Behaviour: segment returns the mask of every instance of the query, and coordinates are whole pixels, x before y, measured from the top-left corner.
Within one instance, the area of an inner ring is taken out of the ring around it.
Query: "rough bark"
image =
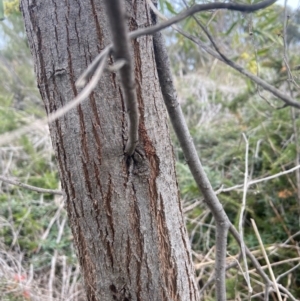
[[[59,119],[49,125],[53,145],[57,159],[62,185],[66,195],[66,205],[85,284],[88,300],[198,300],[197,291],[194,281],[192,264],[187,236],[183,220],[174,167],[174,158],[167,126],[166,116],[157,76],[153,51],[152,37],[148,36],[133,41],[136,87],[140,115],[139,132],[139,143],[133,159],[127,161],[124,156],[127,128],[123,97],[117,77],[114,73],[105,73],[98,86],[86,101]],[[111,40],[102,0],[54,0],[50,1],[22,0],[21,5],[30,47],[34,60],[38,86],[48,114],[60,108],[78,94],[75,82],[83,71],[92,60]],[[145,0],[126,1],[129,29],[133,30],[151,25],[151,17]],[[113,57],[109,57],[109,63],[113,63]]]

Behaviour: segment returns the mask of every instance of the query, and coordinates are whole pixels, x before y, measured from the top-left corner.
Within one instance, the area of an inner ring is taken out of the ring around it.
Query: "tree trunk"
[[[194,281],[193,268],[187,235],[184,224],[175,172],[173,153],[167,125],[167,120],[157,76],[153,49],[152,36],[140,38],[133,42],[136,86],[140,116],[139,133],[139,145],[133,159],[127,161],[124,155],[124,147],[126,143],[127,123],[123,99],[117,74],[105,72],[94,92],[80,105],[49,125],[52,141],[58,164],[62,184],[66,197],[66,206],[85,285],[88,300],[197,300],[197,289]],[[103,48],[111,42],[109,28],[102,0],[54,0],[50,1],[20,0],[30,47],[34,60],[38,86],[48,114],[57,110],[73,99],[78,93],[75,82],[88,65]],[[126,1],[129,29],[133,30],[151,25],[150,12],[145,0]],[[109,57],[109,64],[113,64],[113,57]]]

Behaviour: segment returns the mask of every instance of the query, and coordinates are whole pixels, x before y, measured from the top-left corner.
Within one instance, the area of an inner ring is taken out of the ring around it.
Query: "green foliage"
[[[5,14],[5,15],[9,16],[14,15],[19,15],[20,13],[19,4],[20,6],[19,0],[4,0]]]

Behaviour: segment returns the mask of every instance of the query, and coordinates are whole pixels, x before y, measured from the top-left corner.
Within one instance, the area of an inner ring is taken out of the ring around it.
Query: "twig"
[[[288,290],[280,284],[277,284],[278,288],[292,300],[295,301],[299,301],[299,299],[297,299],[288,291],[290,290]]]
[[[62,272],[61,288],[61,292],[60,296],[61,300],[63,300],[65,299],[66,289],[67,272],[66,265],[66,255],[62,255],[61,258],[61,268]]]
[[[252,218],[251,221],[251,222],[255,232],[257,238],[261,247],[263,254],[264,257],[267,263],[270,275],[273,282],[273,284],[275,288],[279,301],[282,301],[281,295],[275,278],[273,271],[271,266],[267,255],[262,241],[258,230],[255,222]]]
[[[269,299],[269,294],[275,290],[271,289],[270,290],[270,285],[265,285],[265,287],[264,291],[257,293],[251,296],[252,299],[260,297],[262,295],[264,295],[264,301],[268,301]]]
[[[199,269],[214,265],[215,264],[215,260],[211,260],[209,261],[202,262],[200,263],[194,264],[194,268],[197,270],[199,270]],[[226,263],[230,262],[230,264],[232,263],[233,259],[237,260],[235,259],[239,256],[237,255],[235,256],[226,257]]]
[[[245,278],[248,288],[249,294],[252,294],[253,290],[251,286],[246,255],[245,249],[245,245],[243,233],[244,212],[246,208],[246,198],[248,186],[248,160],[249,144],[247,139],[244,133],[243,132],[243,137],[245,141],[246,145],[245,156],[245,166],[244,181],[244,185],[242,203],[239,220],[239,231],[241,242],[241,251],[244,264],[245,268],[245,273],[244,271],[243,275]]]
[[[98,68],[101,62],[105,61],[106,57],[104,56],[108,53],[105,51],[101,51],[96,57],[93,61],[88,67],[81,75],[77,80],[76,82],[76,86],[79,87],[83,87],[93,75],[94,75]],[[112,45],[110,45],[106,47],[106,48],[109,54],[111,52],[113,48]]]
[[[62,211],[64,204],[62,201],[58,208],[55,214],[52,218],[48,225],[47,229],[46,229],[41,238],[36,252],[38,253],[40,250],[42,246],[44,241],[45,241],[48,236],[53,225],[56,220],[59,219],[61,211]]]
[[[209,278],[205,283],[203,287],[201,289],[199,293],[200,295],[201,296],[206,289],[211,283],[215,282],[216,279],[214,273],[211,273],[210,277]],[[237,258],[234,257],[234,261],[228,264],[225,269],[227,272],[230,269],[235,267],[238,266],[241,271],[242,271],[241,267]]]
[[[57,245],[59,243],[64,232],[62,231],[64,231],[64,227],[67,221],[67,218],[65,217],[62,222],[60,226],[59,225],[59,229],[56,241]]]
[[[232,2],[217,2],[201,4],[196,4],[185,10],[174,17],[169,19],[166,21],[147,28],[138,30],[130,33],[130,37],[134,39],[141,36],[154,34],[185,19],[186,18],[191,16],[202,11],[212,10],[219,9],[224,9],[250,13],[267,7],[275,3],[278,0],[265,0],[267,1],[262,1],[258,3],[251,5],[240,4]]]
[[[113,44],[114,56],[117,61],[121,59],[126,61],[126,63],[119,71],[122,89],[124,96],[125,106],[128,116],[128,138],[125,150],[125,154],[131,156],[134,152],[139,139],[138,135],[139,117],[135,84],[133,65],[130,52],[130,42],[126,22],[125,11],[121,1],[119,0],[107,0],[104,1],[110,25]]]
[[[298,127],[295,109],[293,108],[291,108],[292,121],[294,136],[294,140],[296,148],[296,155],[295,162],[298,163],[300,162],[300,155],[299,136]],[[298,213],[300,213],[300,171],[298,170],[295,171],[296,179],[297,194],[298,204]],[[300,218],[300,214],[298,214],[299,216]],[[292,95],[292,90],[291,93]]]
[[[256,258],[246,246],[246,253],[248,257],[251,261],[255,269],[258,273],[263,279],[265,283],[265,285],[272,285],[273,283],[269,278],[267,274],[262,270],[268,266],[261,267],[261,266]],[[231,223],[229,230],[239,244],[240,244],[240,239],[238,231],[235,228]],[[289,296],[293,301],[298,301],[286,288],[281,285],[278,284],[278,286],[282,292]],[[292,260],[299,260],[298,258],[296,259],[293,258]],[[274,263],[271,265],[275,265],[278,263]],[[253,270],[248,271],[251,273],[252,271]],[[281,263],[283,262],[282,260]]]
[[[41,193],[46,193],[58,195],[63,195],[63,192],[59,190],[46,189],[37,187],[22,183],[21,182],[17,180],[13,180],[13,179],[2,176],[0,176],[0,181],[21,187],[29,190]]]
[[[300,259],[300,257],[295,257],[297,258],[291,258],[279,261],[273,262],[275,263],[270,264],[270,266],[276,266],[281,265],[285,263],[290,263],[295,261],[299,261]],[[269,265],[265,265],[260,267],[263,269],[269,268]],[[248,272],[252,272],[255,270],[251,270]]]
[[[270,286],[269,284],[265,284],[264,299],[264,301],[268,301],[269,300]]]
[[[251,261],[254,267],[259,274],[261,276],[265,283],[269,283],[270,281],[269,277],[268,276],[263,270],[261,266],[256,258],[246,246],[245,248],[246,254]],[[235,227],[231,223],[229,230],[230,232],[238,243],[240,246],[241,242],[240,236],[239,234]]]
[[[48,225],[47,229],[46,230],[42,236],[41,238],[41,242],[40,242],[39,246],[38,250],[39,249],[43,241],[47,238],[54,223],[59,217],[64,205],[63,201],[59,206],[55,214],[52,218]]]
[[[300,263],[297,264],[297,265],[283,273],[276,278],[276,282],[279,282],[279,280],[289,274],[295,270],[299,267],[300,267]]]
[[[197,200],[192,204],[185,207],[183,207],[183,212],[186,214],[190,211],[202,204],[205,201],[202,199],[198,200]]]
[[[248,187],[252,185],[267,181],[271,180],[286,174],[291,173],[300,168],[300,165],[298,165],[288,170],[283,171],[276,174],[274,174],[274,175],[259,179],[250,181],[248,183]],[[222,188],[218,189],[217,194],[224,192],[228,192],[236,189],[241,188],[245,185],[243,184],[239,184],[228,188]]]
[[[295,233],[286,240],[283,244],[287,244],[291,239],[293,242],[293,238],[299,235],[300,235],[300,231],[299,231]]]

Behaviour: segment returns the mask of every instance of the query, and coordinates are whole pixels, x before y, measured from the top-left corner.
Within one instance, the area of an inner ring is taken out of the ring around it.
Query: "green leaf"
[[[230,27],[225,33],[224,35],[226,36],[229,35],[238,23],[238,21],[237,21],[233,23]]]
[[[169,11],[174,14],[177,15],[177,13],[174,9],[170,2],[166,1],[165,4],[166,2],[166,6]]]
[[[267,48],[263,48],[257,51],[257,55],[260,56],[267,54],[270,50],[270,47],[265,47]]]

